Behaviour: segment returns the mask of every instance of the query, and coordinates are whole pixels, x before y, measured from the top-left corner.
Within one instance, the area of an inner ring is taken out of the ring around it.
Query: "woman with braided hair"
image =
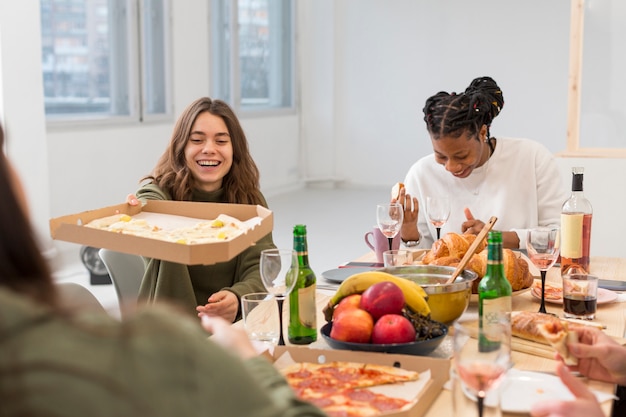
[[[560,175],[553,156],[545,146],[529,139],[492,137],[490,131],[492,121],[502,110],[504,103],[502,91],[491,77],[481,77],[473,80],[463,93],[440,92],[427,99],[423,111],[427,129],[432,143],[433,153],[420,159],[409,169],[404,182],[405,186],[398,198],[405,211],[401,235],[405,243],[430,249],[437,231],[420,208],[427,196],[449,196],[451,209],[449,220],[443,227],[444,232],[478,233],[492,215],[498,218],[497,228],[502,231],[504,247],[514,249],[525,248],[526,230],[533,227],[559,224],[561,207],[567,196],[567,190],[563,187]]]

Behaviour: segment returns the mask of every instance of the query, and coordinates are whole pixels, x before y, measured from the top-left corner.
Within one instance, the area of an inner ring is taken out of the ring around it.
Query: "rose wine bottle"
[[[487,330],[491,327],[496,326],[507,326],[510,333],[510,325],[512,306],[512,288],[504,273],[504,263],[502,243],[502,236],[500,231],[490,231],[488,236],[487,259],[487,267],[485,276],[481,279],[478,285],[479,309],[479,327]],[[499,348],[499,343],[485,339],[479,339],[479,350],[485,352],[497,349]]]
[[[297,254],[299,267],[297,280],[294,288],[289,296],[289,305],[290,319],[288,329],[288,340],[293,344],[309,344],[317,340],[316,309],[316,278],[315,274],[309,265],[308,254],[307,233],[305,225],[296,225],[293,230],[294,248]]]
[[[575,166],[572,170],[572,190],[571,195],[564,203],[562,207],[561,218],[561,273],[564,274],[569,270],[574,267],[581,269],[589,273],[590,261],[590,245],[592,218],[592,206],[588,199],[583,195],[583,178],[584,168]]]

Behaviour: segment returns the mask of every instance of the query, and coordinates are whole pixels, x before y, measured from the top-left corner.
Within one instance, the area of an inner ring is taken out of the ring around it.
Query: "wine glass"
[[[486,323],[481,327],[468,327],[457,322],[454,326],[453,346],[455,371],[458,378],[459,388],[464,392],[459,394],[476,400],[478,417],[482,417],[485,400],[489,391],[495,388],[504,377],[507,371],[511,367],[510,326],[505,322]]]
[[[260,261],[260,274],[264,285],[268,292],[272,294],[277,299],[279,314],[279,340],[278,345],[284,345],[283,328],[283,304],[285,299],[293,289],[297,280],[298,268],[297,254],[294,250],[278,249],[266,249],[261,252]]]
[[[428,196],[426,200],[426,211],[429,219],[431,223],[435,226],[437,233],[437,241],[440,237],[440,231],[442,227],[447,221],[449,217],[450,213],[450,200],[446,197],[440,197]]]
[[[382,234],[388,238],[389,246],[389,250],[392,250],[393,239],[399,232],[403,222],[403,209],[401,203],[386,203],[377,205],[377,223]]]
[[[528,230],[526,245],[528,256],[533,263],[541,271],[541,303],[539,312],[546,313],[545,302],[545,282],[547,271],[555,262],[559,255],[560,241],[559,229],[556,227],[536,227]]]

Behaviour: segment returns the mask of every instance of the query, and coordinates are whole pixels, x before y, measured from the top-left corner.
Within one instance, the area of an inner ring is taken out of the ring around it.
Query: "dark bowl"
[[[406,343],[388,344],[379,344],[361,343],[345,342],[334,339],[330,337],[330,332],[332,328],[332,322],[327,322],[321,329],[321,333],[329,346],[335,349],[360,351],[389,353],[415,355],[427,355],[433,351],[441,344],[448,332],[448,327],[442,323],[443,335],[430,339]]]

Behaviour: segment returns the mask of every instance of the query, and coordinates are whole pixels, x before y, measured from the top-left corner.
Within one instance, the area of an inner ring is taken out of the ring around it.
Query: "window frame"
[[[588,148],[580,146],[581,102],[582,79],[583,55],[583,44],[585,0],[571,0],[570,37],[570,59],[569,68],[568,91],[567,130],[566,150],[558,154],[559,156],[570,157],[626,158],[626,148]]]
[[[238,13],[238,0],[210,0],[210,20],[211,27],[209,31],[210,57],[210,69],[211,75],[210,84],[211,96],[226,101],[238,115],[252,117],[264,117],[297,114],[298,93],[297,85],[297,64],[296,53],[297,27],[296,23],[297,9],[297,2],[290,0],[290,10],[289,23],[291,27],[291,33],[289,65],[291,69],[291,74],[289,86],[291,98],[289,105],[280,107],[260,106],[241,106],[241,86],[239,54],[239,31],[231,29],[239,26]],[[221,17],[225,12],[224,7],[229,7],[228,22],[223,22]],[[220,78],[221,74],[226,74],[229,80],[221,82]],[[231,36],[227,44],[224,38],[227,33]],[[229,70],[223,68],[226,61],[228,62]],[[228,84],[228,91],[224,92],[224,84]],[[221,25],[226,26],[219,30],[214,28]],[[219,58],[227,55],[227,60]],[[226,52],[226,43],[229,47]]]
[[[99,126],[108,127],[171,120],[173,116],[173,105],[171,55],[172,40],[171,35],[171,0],[160,0],[163,5],[163,58],[164,62],[163,71],[163,91],[165,103],[165,111],[161,113],[148,113],[146,80],[143,71],[145,65],[147,52],[144,46],[145,21],[144,14],[152,0],[124,0],[121,8],[114,4],[113,13],[119,13],[125,9],[128,16],[125,27],[127,35],[127,41],[112,42],[110,56],[114,57],[118,55],[114,50],[118,48],[125,49],[126,63],[120,64],[127,66],[111,76],[125,75],[127,87],[129,115],[121,115],[98,113],[68,113],[57,115],[45,115],[47,127],[53,131],[80,128],[87,126]],[[114,83],[111,92],[111,101],[114,102],[115,96],[125,92],[119,83]],[[112,35],[118,36],[117,32]]]

